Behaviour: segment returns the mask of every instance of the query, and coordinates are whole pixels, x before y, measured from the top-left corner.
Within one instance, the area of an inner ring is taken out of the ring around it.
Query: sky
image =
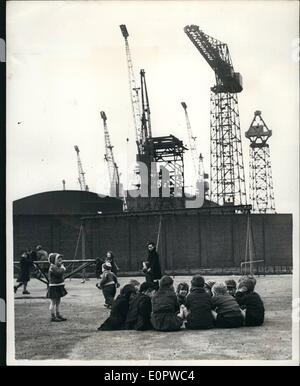
[[[66,189],[79,189],[75,145],[79,146],[81,159],[90,191],[107,194],[109,190],[108,170],[104,158],[104,136],[100,110],[105,111],[116,161],[121,173],[121,180],[126,181],[134,167],[136,147],[129,91],[127,65],[124,40],[119,28],[119,24],[126,24],[136,77],[139,81],[139,69],[145,69],[151,111],[152,131],[154,136],[174,134],[188,146],[188,136],[181,102],[186,101],[193,133],[197,138],[197,149],[203,153],[205,170],[209,173],[210,129],[210,89],[215,83],[214,73],[183,31],[185,25],[196,24],[207,34],[228,44],[235,71],[242,73],[244,90],[238,95],[245,173],[248,183],[249,143],[245,136],[256,110],[261,110],[263,118],[273,134],[269,141],[273,176],[276,212],[289,213],[298,208],[299,192],[299,79],[298,3],[294,1],[57,1],[9,1],[7,5],[7,194],[9,202],[36,193],[62,189],[62,180],[66,180]],[[185,158],[186,186],[193,184],[191,157],[188,151]]]

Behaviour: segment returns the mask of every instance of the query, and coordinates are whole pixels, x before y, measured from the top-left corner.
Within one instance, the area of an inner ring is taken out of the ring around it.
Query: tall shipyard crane
[[[253,120],[248,131],[244,134],[250,141],[250,169],[249,167],[250,175],[250,201],[254,212],[259,213],[275,213],[275,204],[274,197],[272,173],[270,155],[270,148],[267,142],[272,135],[272,130],[269,130],[261,115],[261,111],[255,111]]]
[[[196,141],[196,137],[193,135],[191,126],[188,113],[187,110],[187,106],[185,102],[181,102],[181,104],[184,110],[185,114],[186,124],[188,133],[190,150],[192,157],[194,173],[195,178],[196,180],[199,176],[199,168],[197,162],[197,152]]]
[[[141,100],[142,112],[141,121],[140,142],[143,146],[144,145],[147,139],[152,137],[151,121],[150,116],[150,108],[147,87],[145,75],[145,71],[142,69],[140,70],[141,92]],[[143,152],[143,147],[142,150]]]
[[[83,170],[83,169],[79,153],[80,152],[78,147],[79,146],[75,145],[74,148],[76,152],[77,156],[78,175],[78,180],[80,187],[81,190],[88,191],[89,189],[88,185],[86,184],[85,177],[85,173]]]
[[[195,25],[185,26],[184,31],[215,73],[216,83],[211,89],[211,111],[210,128],[211,132],[210,137],[211,146],[210,177],[210,200],[220,205],[246,205],[246,190],[244,170],[241,137],[237,93],[242,91],[242,76],[234,70],[227,44],[224,43],[207,35]]]
[[[105,153],[104,158],[107,163],[109,175],[110,183],[110,196],[113,197],[119,197],[119,191],[120,185],[118,167],[115,161],[113,151],[113,147],[111,144],[110,137],[107,125],[107,119],[106,115],[104,111],[101,111],[100,114],[103,121],[104,132],[105,146]]]
[[[201,153],[198,154],[196,140],[197,137],[193,135],[192,129],[189,117],[187,110],[187,106],[185,102],[181,102],[181,104],[184,110],[185,114],[186,124],[188,133],[190,150],[191,152],[193,165],[194,173],[196,184],[196,192],[199,193],[200,186],[205,182],[204,189],[204,193],[206,196],[207,192],[207,182],[205,181],[208,177],[208,176],[204,171],[203,157]]]
[[[123,36],[125,40],[125,45],[127,61],[129,80],[129,84],[130,94],[132,109],[134,125],[136,136],[136,141],[139,153],[142,153],[143,139],[141,124],[141,109],[139,95],[139,89],[136,84],[133,66],[132,60],[131,53],[128,41],[129,34],[126,25],[122,24],[120,27]]]

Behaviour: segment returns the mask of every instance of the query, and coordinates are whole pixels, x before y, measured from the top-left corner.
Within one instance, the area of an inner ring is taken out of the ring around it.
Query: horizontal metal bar
[[[62,263],[81,263],[79,262],[86,263],[84,262],[89,263],[95,262],[95,259],[82,259],[80,260],[63,260]],[[49,264],[49,262],[47,261],[33,261],[33,264],[47,264],[45,263]],[[12,263],[16,264],[20,264],[20,262],[19,261],[15,261]]]

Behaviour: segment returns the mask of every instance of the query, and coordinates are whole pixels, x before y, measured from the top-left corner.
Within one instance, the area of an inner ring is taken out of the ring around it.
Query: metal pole
[[[158,247],[160,239],[161,225],[162,221],[162,217],[160,214],[160,217],[158,231],[156,246],[156,249],[158,249]]]
[[[85,241],[85,230],[83,224],[81,224],[81,228],[82,242],[82,259],[85,260],[86,258]],[[86,280],[86,271],[87,270],[83,269],[82,274],[82,282],[83,284]]]
[[[249,220],[249,236],[248,234],[249,242],[249,268],[251,276],[252,274],[252,266],[253,268],[252,259],[253,261],[252,252],[253,252],[252,249],[252,239],[251,235],[252,237],[251,226],[251,222],[250,213],[248,214]]]

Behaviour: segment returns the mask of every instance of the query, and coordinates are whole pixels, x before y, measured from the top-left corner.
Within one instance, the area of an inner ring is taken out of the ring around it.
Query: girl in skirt
[[[49,285],[47,293],[47,297],[50,301],[51,322],[59,322],[68,320],[62,316],[59,311],[60,301],[61,303],[61,297],[66,296],[67,292],[64,285],[64,274],[66,270],[62,263],[62,258],[63,256],[57,253],[49,253],[49,261],[50,265],[49,270]]]

